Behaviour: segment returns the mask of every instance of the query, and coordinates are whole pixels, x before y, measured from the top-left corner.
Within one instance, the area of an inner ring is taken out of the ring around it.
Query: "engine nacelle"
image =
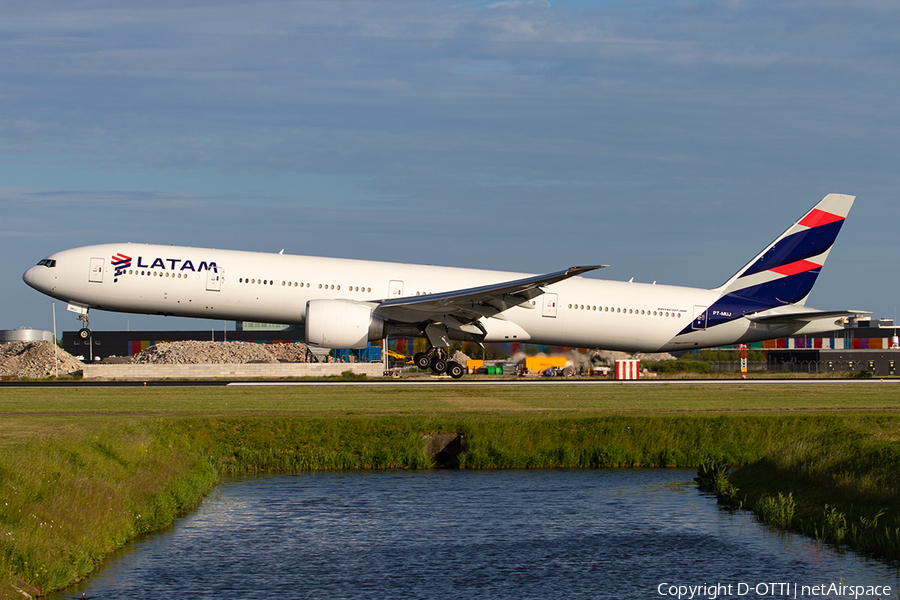
[[[373,315],[374,306],[343,300],[317,299],[307,301],[305,330],[307,344],[332,349],[359,349],[367,347],[368,342],[383,339],[384,320]]]

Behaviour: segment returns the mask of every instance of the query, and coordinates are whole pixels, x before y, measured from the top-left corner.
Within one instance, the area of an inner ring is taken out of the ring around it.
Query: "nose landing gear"
[[[77,319],[83,323],[83,327],[78,331],[78,336],[81,341],[88,341],[91,336],[91,332],[89,328],[89,322],[88,313],[86,309],[85,312],[77,316]]]

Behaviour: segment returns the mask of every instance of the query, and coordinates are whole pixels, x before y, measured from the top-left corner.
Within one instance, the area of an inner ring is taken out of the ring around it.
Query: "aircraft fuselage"
[[[474,269],[199,248],[130,243],[118,243],[83,247],[57,252],[26,272],[23,279],[31,286],[55,298],[86,308],[119,312],[304,325],[309,300],[334,299],[377,305],[386,299],[426,295],[526,278],[529,274]],[[751,342],[799,332],[799,326],[761,326],[739,318],[708,328],[706,312],[721,295],[715,290],[572,277],[545,287],[544,293],[530,300],[531,307],[514,306],[493,317],[480,319],[485,331],[482,342],[514,342],[648,352],[655,352]],[[388,324],[387,333],[397,335],[422,335],[415,320],[403,307],[381,309]],[[465,332],[450,330],[451,339],[471,339]],[[835,329],[833,322],[823,329],[819,323],[816,332]]]

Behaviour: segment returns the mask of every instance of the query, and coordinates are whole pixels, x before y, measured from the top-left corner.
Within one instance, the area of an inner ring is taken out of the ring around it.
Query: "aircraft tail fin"
[[[761,311],[790,304],[804,305],[849,211],[856,197],[840,194],[828,194],[817,204],[725,283],[715,290],[744,305],[744,314],[754,309]]]

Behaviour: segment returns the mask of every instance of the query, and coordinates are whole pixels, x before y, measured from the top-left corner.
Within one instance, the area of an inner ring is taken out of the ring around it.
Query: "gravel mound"
[[[234,364],[257,363],[277,363],[278,359],[266,346],[249,342],[176,341],[172,342],[160,343],[150,347],[133,357],[133,363],[140,364]]]
[[[133,357],[132,362],[140,364],[235,364],[258,363],[300,363],[307,362],[307,345],[299,343],[257,344],[252,342],[179,341],[175,342],[160,343],[150,347]]]
[[[308,352],[307,345],[303,343],[298,342],[294,343],[276,343],[264,346],[267,350],[275,355],[279,362],[288,363],[303,363],[308,362]]]
[[[49,340],[39,342],[13,342],[0,344],[0,376],[9,377],[47,378],[55,375],[54,360],[54,343]],[[83,364],[61,348],[56,350],[58,359],[58,372],[60,376],[75,375],[82,371]]]
[[[638,353],[633,357],[645,361],[673,361],[678,359],[675,356],[669,353]]]

